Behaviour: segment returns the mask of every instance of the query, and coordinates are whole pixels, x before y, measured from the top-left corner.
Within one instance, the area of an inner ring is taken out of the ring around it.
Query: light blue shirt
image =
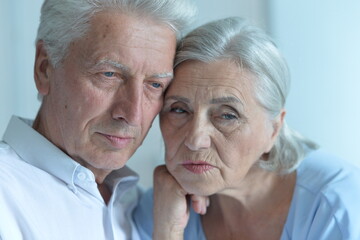
[[[30,120],[26,122],[13,116],[3,137],[4,142],[0,142],[0,239],[8,240],[32,239],[37,240],[92,239],[96,240],[127,239],[139,239],[136,229],[131,219],[132,211],[136,205],[140,194],[137,187],[138,175],[126,167],[113,172],[107,177],[105,181],[112,191],[112,196],[107,206],[98,190],[93,173],[76,162],[32,128]]]
[[[308,157],[304,159],[297,170],[297,179],[293,197],[285,225],[282,233],[281,240],[360,240],[360,169],[342,160],[321,151],[313,151]],[[142,240],[151,239],[152,229],[152,213],[153,193],[150,189],[142,198],[137,208],[134,213],[135,222],[138,228]],[[206,240],[201,223],[200,216],[195,213],[191,210],[189,222],[185,230],[184,239],[189,240]]]

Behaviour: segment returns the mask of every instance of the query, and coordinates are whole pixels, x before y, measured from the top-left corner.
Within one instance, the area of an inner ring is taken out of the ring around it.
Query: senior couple
[[[289,75],[286,63],[267,35],[238,18],[229,18],[215,21],[199,27],[181,39],[181,33],[194,13],[193,6],[181,0],[44,0],[36,43],[34,78],[42,103],[36,119],[32,121],[14,116],[10,121],[0,146],[0,240],[33,239],[291,239],[360,239],[360,186],[359,169],[333,156],[318,150],[316,145],[286,126],[284,106],[289,89]],[[165,166],[158,166],[154,172],[154,189],[143,194],[136,185],[139,177],[127,167],[126,163],[143,141],[155,117],[160,112],[161,129],[165,144]]]

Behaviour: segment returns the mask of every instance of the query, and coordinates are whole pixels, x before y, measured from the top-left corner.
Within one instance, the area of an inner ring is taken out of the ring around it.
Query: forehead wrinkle
[[[227,96],[214,98],[209,101],[212,104],[231,103],[240,103],[241,105],[245,104],[243,103],[246,99],[244,93],[234,86],[230,85],[226,85],[218,83],[219,84],[213,84],[209,85],[208,83],[203,82],[199,82],[197,83],[193,82],[192,83],[190,78],[188,82],[191,82],[191,85],[199,88],[203,88],[207,89],[206,92],[209,93],[213,91],[210,89],[215,89],[215,93],[216,91],[217,93],[220,88],[228,88],[232,89],[238,93],[240,97],[236,96]],[[230,95],[235,95],[237,94],[230,93]]]
[[[216,84],[217,85],[205,86],[206,85],[201,86],[197,86],[199,92],[195,93],[195,96],[201,101],[206,100],[207,104],[211,105],[234,104],[244,111],[248,108],[247,104],[248,100],[245,94],[237,88],[233,86],[226,86],[219,84],[220,85]],[[231,89],[231,91],[228,90]]]
[[[229,92],[229,90],[225,91],[223,95],[227,95],[228,94],[232,96],[227,96],[215,98],[209,101],[212,105],[213,104],[219,103],[217,104],[226,103],[240,103],[244,108],[247,106],[245,106],[249,99],[247,99],[253,97],[253,95],[250,86],[244,82],[239,82],[239,85],[236,86],[234,85],[220,84],[222,83],[213,84],[210,86],[202,85],[198,85],[198,87],[201,87],[214,88],[216,92],[216,90],[224,87],[230,89],[234,90]],[[246,93],[246,88],[250,92]],[[236,95],[233,91],[237,93]]]
[[[235,78],[231,74],[235,74],[237,77],[242,75],[240,72],[240,74],[237,72],[230,72],[230,73],[230,77],[229,74],[224,74],[218,75],[220,74],[216,72],[214,73],[210,72],[203,69],[194,67],[194,69],[188,73],[185,73],[185,77],[190,78],[188,77],[195,78],[196,78],[200,80],[221,80],[219,81],[226,80],[232,80]]]

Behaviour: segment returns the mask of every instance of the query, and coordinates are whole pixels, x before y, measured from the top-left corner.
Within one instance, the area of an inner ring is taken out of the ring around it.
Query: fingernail
[[[204,206],[202,210],[202,215],[205,215],[207,210],[206,206],[205,208]]]

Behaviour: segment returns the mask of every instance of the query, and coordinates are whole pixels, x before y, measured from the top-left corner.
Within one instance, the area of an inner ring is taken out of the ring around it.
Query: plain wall
[[[253,24],[264,29],[268,29],[268,0],[220,0],[193,0],[198,8],[198,15],[194,25],[198,25],[210,21],[222,18],[233,16],[237,16],[245,18],[249,20]]]
[[[33,78],[33,69],[35,54],[35,40],[40,14],[41,0],[18,0],[14,1],[6,0],[0,0],[0,28],[2,32],[0,35],[0,76],[1,80],[0,95],[0,136],[2,136],[6,128],[8,122],[12,114],[14,114],[29,118],[34,118],[39,108],[39,102],[37,99],[37,94]]]
[[[360,106],[360,57],[360,0],[345,0],[341,1],[333,0],[302,0],[292,1],[272,0],[269,10],[269,28],[276,42],[288,61],[292,77],[292,84],[287,106],[288,111],[287,118],[289,124],[308,137],[315,140],[322,148],[356,163],[360,163],[360,160],[357,155],[357,150],[360,146]]]

